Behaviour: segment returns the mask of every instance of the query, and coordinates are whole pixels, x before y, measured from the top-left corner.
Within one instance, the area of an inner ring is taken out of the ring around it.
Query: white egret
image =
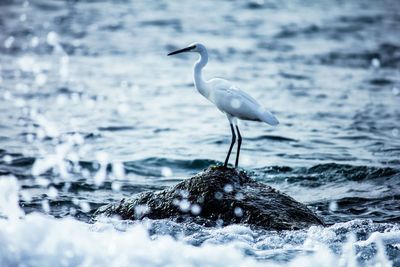
[[[208,62],[208,55],[206,47],[199,43],[193,43],[187,47],[170,53],[167,55],[169,56],[185,52],[194,52],[199,53],[200,57],[194,66],[194,84],[199,93],[214,104],[221,112],[225,113],[229,121],[232,134],[232,139],[230,147],[223,166],[227,167],[230,155],[233,147],[236,141],[236,137],[235,128],[238,136],[238,143],[237,154],[235,164],[235,168],[238,166],[240,150],[242,139],[237,123],[237,119],[263,122],[274,126],[278,124],[278,121],[272,113],[264,109],[256,100],[246,93],[240,90],[231,83],[225,79],[215,78],[205,81],[202,76],[202,70]]]

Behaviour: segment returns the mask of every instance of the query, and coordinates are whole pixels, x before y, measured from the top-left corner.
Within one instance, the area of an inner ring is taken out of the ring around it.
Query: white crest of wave
[[[160,236],[153,240],[149,237],[147,227],[143,224],[138,224],[131,227],[125,232],[109,229],[100,232],[91,230],[90,225],[71,218],[56,219],[37,213],[32,213],[20,220],[12,222],[0,218],[0,243],[2,247],[0,251],[0,266],[17,266],[22,263],[26,266],[39,266],[43,267],[50,266],[261,266],[262,264],[249,257],[245,257],[241,251],[233,243],[228,245],[215,245],[209,244],[197,247],[175,240],[169,236]]]
[[[375,232],[365,241],[356,242],[355,235],[349,235],[346,242],[342,246],[340,254],[336,254],[329,246],[337,241],[338,237],[334,231],[335,227],[351,228],[354,222],[349,222],[330,227],[312,227],[306,231],[290,232],[291,237],[300,240],[305,237],[304,242],[281,246],[279,239],[274,241],[274,232],[257,237],[250,228],[242,225],[233,225],[209,230],[212,237],[196,247],[183,239],[175,239],[168,235],[149,236],[149,225],[145,222],[139,222],[128,226],[121,231],[114,225],[102,222],[93,225],[82,222],[70,217],[58,219],[39,213],[33,213],[25,215],[19,206],[19,187],[17,179],[12,176],[2,176],[0,182],[0,266],[4,267],[13,266],[38,266],[42,267],[53,266],[160,266],[287,266],[291,267],[300,266],[359,266],[356,253],[355,246],[367,246],[375,242],[377,251],[368,262],[363,262],[363,266],[391,266],[391,262],[387,257],[384,244],[400,244],[400,236],[398,231],[381,233]],[[286,249],[295,250],[303,252],[292,259],[285,262],[270,260],[258,261],[253,257],[246,255],[246,251],[252,251],[261,256],[273,255],[280,251],[284,253]],[[262,249],[266,244],[270,249]]]
[[[12,220],[17,219],[24,214],[18,203],[19,199],[18,190],[19,192],[19,185],[17,179],[13,176],[1,176],[0,179],[0,219],[2,215],[3,216],[7,217]]]
[[[181,240],[177,240],[169,236],[150,237],[145,223],[140,223],[130,226],[124,231],[119,231],[112,227],[93,227],[89,224],[70,218],[57,219],[38,213],[32,213],[16,220],[0,219],[0,266],[39,266],[43,267],[50,266],[197,266],[350,266],[358,266],[353,249],[355,238],[349,238],[348,244],[343,247],[342,255],[335,254],[328,248],[328,244],[315,242],[309,250],[299,256],[288,262],[280,264],[273,262],[257,261],[253,258],[245,255],[244,252],[249,244],[243,240],[235,241],[223,244],[215,244],[207,242],[200,246],[193,246]],[[252,231],[243,226],[231,226],[223,228],[218,232],[231,232],[235,235],[244,231]],[[376,257],[372,263],[381,266],[390,266],[390,262],[385,258]],[[378,251],[378,256],[385,255]]]

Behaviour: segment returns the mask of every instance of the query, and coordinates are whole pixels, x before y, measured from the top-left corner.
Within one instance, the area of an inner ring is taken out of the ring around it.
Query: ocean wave
[[[356,181],[371,180],[393,176],[400,173],[399,169],[388,167],[366,166],[358,166],[345,164],[331,163],[325,163],[323,164],[319,164],[308,168],[304,167],[300,167],[294,168],[282,166],[273,166],[257,169],[260,173],[264,173],[269,175],[266,181],[272,181],[277,182],[282,181],[292,183],[310,181],[317,181],[322,184],[329,182]],[[278,176],[274,176],[275,173]]]
[[[329,228],[315,227],[301,231],[272,232],[254,231],[245,226],[235,225],[214,229],[203,229],[196,226],[187,226],[165,222],[149,221],[141,223],[118,222],[108,223],[102,222],[92,226],[70,218],[55,219],[36,213],[15,220],[0,219],[0,243],[7,244],[0,252],[0,262],[2,266],[14,266],[22,263],[28,266],[151,266],[159,265],[170,266],[317,266],[322,263],[327,266],[337,266],[342,262],[358,262],[364,266],[369,266],[399,264],[399,251],[395,247],[400,243],[398,227],[388,224],[374,224],[368,221],[353,221],[342,224],[337,224]],[[390,257],[382,256],[385,251]],[[385,231],[385,237],[379,234]],[[378,248],[372,245],[378,243]]]

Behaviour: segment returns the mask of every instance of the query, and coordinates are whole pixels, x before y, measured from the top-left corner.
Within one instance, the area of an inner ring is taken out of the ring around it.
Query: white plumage
[[[272,113],[264,109],[256,100],[246,93],[237,88],[230,82],[224,79],[216,78],[206,81],[202,77],[202,70],[208,61],[208,55],[206,47],[199,43],[193,43],[187,47],[170,53],[167,55],[172,55],[185,52],[196,52],[200,54],[200,59],[194,64],[194,83],[196,88],[199,92],[201,94],[210,101],[222,112],[227,115],[228,120],[229,120],[232,133],[232,141],[224,165],[226,167],[228,163],[232,148],[236,140],[235,128],[238,135],[238,147],[235,167],[238,166],[241,142],[242,139],[240,133],[237,123],[237,119],[264,122],[274,126],[280,123],[278,121]]]
[[[211,88],[211,91],[209,100],[216,105],[218,109],[222,111],[223,113],[231,115],[233,117],[243,120],[258,121],[262,121],[267,123],[271,125],[276,125],[280,122],[269,112],[264,109],[257,101],[245,92],[240,90],[228,81],[220,78],[215,78],[205,83]]]

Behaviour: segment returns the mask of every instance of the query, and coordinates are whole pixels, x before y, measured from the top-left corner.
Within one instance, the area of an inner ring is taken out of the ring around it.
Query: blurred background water
[[[29,262],[35,256],[24,251],[19,242],[28,242],[23,230],[43,223],[50,229],[68,228],[73,232],[70,245],[77,254],[79,235],[94,242],[92,231],[82,230],[91,227],[87,222],[96,207],[143,191],[161,189],[187,178],[212,164],[219,164],[224,160],[230,141],[230,131],[226,117],[197,93],[192,82],[192,68],[196,55],[166,57],[167,53],[197,40],[208,47],[210,59],[204,74],[207,79],[217,76],[229,79],[254,97],[277,116],[281,124],[275,127],[249,122],[240,123],[244,138],[240,165],[257,179],[279,189],[306,204],[323,218],[331,227],[283,233],[262,232],[242,226],[214,229],[191,225],[177,225],[168,221],[146,222],[152,239],[166,235],[178,240],[174,246],[200,256],[183,262],[183,266],[206,266],[202,255],[208,255],[202,244],[216,244],[229,251],[231,243],[245,242],[238,250],[248,255],[239,258],[238,264],[290,264],[299,255],[315,265],[322,245],[331,258],[322,258],[329,267],[356,261],[360,264],[375,263],[400,265],[399,243],[346,251],[346,242],[364,240],[373,232],[399,233],[400,207],[400,125],[400,4],[397,0],[374,1],[132,1],[9,1],[0,2],[0,174],[5,182],[0,190],[6,196],[16,177],[19,202],[25,213],[37,212],[50,215],[51,218],[33,214],[15,224],[3,219],[0,231],[12,227],[20,235],[12,249],[2,254],[0,263],[24,262],[29,266],[50,258],[56,261],[61,255],[46,256]],[[171,247],[148,241],[147,246],[163,255],[171,254]],[[11,242],[6,230],[0,236],[1,243]],[[119,265],[108,258],[98,264]],[[140,239],[132,239],[129,246],[140,246]],[[56,235],[51,242],[62,242],[63,238]],[[64,264],[70,266],[80,264],[79,260]],[[124,250],[131,259],[139,257]],[[229,265],[216,258],[214,263]],[[113,238],[119,234],[106,232]],[[93,251],[92,257],[102,257]],[[126,245],[127,240],[116,244]]]

